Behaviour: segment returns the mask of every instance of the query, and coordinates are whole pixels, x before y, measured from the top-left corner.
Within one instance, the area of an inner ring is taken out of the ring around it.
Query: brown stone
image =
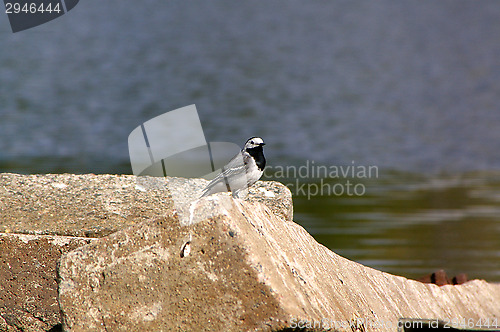
[[[53,236],[42,236],[7,234],[0,234],[0,288],[0,331],[46,331],[60,323],[60,313],[57,297],[56,266],[61,254],[89,243],[91,239],[76,238]]]
[[[459,285],[464,283],[468,281],[468,279],[467,274],[463,273],[459,273],[461,274],[458,274],[454,277],[452,279],[452,283],[455,285]]]
[[[440,269],[432,273],[419,278],[417,280],[424,283],[430,283],[435,284],[439,286],[450,285],[459,285],[464,283],[468,281],[467,274],[461,273],[455,276],[450,279],[444,270]]]

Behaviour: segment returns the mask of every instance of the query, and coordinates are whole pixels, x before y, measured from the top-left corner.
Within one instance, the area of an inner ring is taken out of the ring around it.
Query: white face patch
[[[263,144],[264,144],[264,142],[262,138],[259,137],[255,137],[251,139],[246,143],[245,148],[254,148],[259,146]]]

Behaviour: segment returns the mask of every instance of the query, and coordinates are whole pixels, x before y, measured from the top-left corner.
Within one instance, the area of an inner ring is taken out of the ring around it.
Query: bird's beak
[[[258,145],[262,146],[266,145],[266,143],[261,143]]]

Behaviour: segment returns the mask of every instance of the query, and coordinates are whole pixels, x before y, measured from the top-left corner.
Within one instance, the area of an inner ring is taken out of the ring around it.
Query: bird
[[[234,198],[239,192],[253,185],[256,181],[260,179],[266,165],[266,160],[263,151],[264,142],[262,138],[258,137],[251,137],[246,142],[242,150],[237,154],[221,169],[221,173],[216,176],[204,189],[201,197],[205,197],[218,192],[224,192],[231,191]]]

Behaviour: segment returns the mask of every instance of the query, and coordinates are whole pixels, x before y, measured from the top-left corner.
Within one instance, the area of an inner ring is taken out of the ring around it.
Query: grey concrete
[[[320,330],[334,326],[343,331],[350,331],[355,323],[369,331],[396,331],[398,319],[404,317],[448,320],[457,319],[500,318],[500,286],[477,280],[458,286],[440,287],[384,273],[342,258],[318,243],[300,226],[277,216],[261,203],[235,200],[226,193],[199,200],[194,217],[198,222],[183,227],[175,214],[165,218],[141,223],[64,255],[61,261],[60,303],[66,327],[70,329],[125,330],[135,328],[159,331],[181,330],[192,331],[271,331],[286,327],[296,327],[300,320],[304,326],[315,323]]]
[[[257,182],[246,199],[233,198],[230,194],[218,194],[198,199],[206,180],[173,178],[161,179],[106,175],[30,175],[0,174],[0,235],[1,257],[0,275],[5,282],[0,285],[0,331],[44,331],[58,325],[59,309],[67,331],[119,331],[123,330],[180,331],[271,331],[302,326],[321,331],[336,325],[338,330],[394,331],[400,317],[445,320],[500,320],[500,285],[474,280],[459,286],[426,284],[374,270],[339,256],[318,243],[299,225],[293,222],[291,195],[287,188],[276,182]],[[56,263],[60,256],[57,299],[56,297]]]
[[[42,175],[25,175],[0,173],[0,280],[7,281],[0,284],[0,331],[46,331],[61,323],[57,299],[56,266],[61,254],[88,243],[95,238],[106,236],[120,229],[148,220],[153,220],[172,212],[174,207],[182,208],[200,194],[207,181],[200,179],[178,179],[138,178],[134,176],[52,174]],[[258,182],[250,191],[248,200],[261,202],[268,205],[273,212],[288,220],[292,220],[292,202],[290,193],[282,184],[271,182]]]
[[[4,173],[0,175],[0,233],[11,233],[45,235],[56,235],[90,237],[100,237],[108,235],[122,228],[165,215],[174,208],[174,202],[179,209],[200,196],[203,188],[208,182],[202,179],[160,178],[137,177],[130,175],[96,175],[90,174],[80,175],[66,174],[24,175]],[[292,219],[292,201],[290,191],[280,183],[259,181],[253,186],[247,199],[259,201],[269,206],[273,212],[281,215],[288,220]]]

